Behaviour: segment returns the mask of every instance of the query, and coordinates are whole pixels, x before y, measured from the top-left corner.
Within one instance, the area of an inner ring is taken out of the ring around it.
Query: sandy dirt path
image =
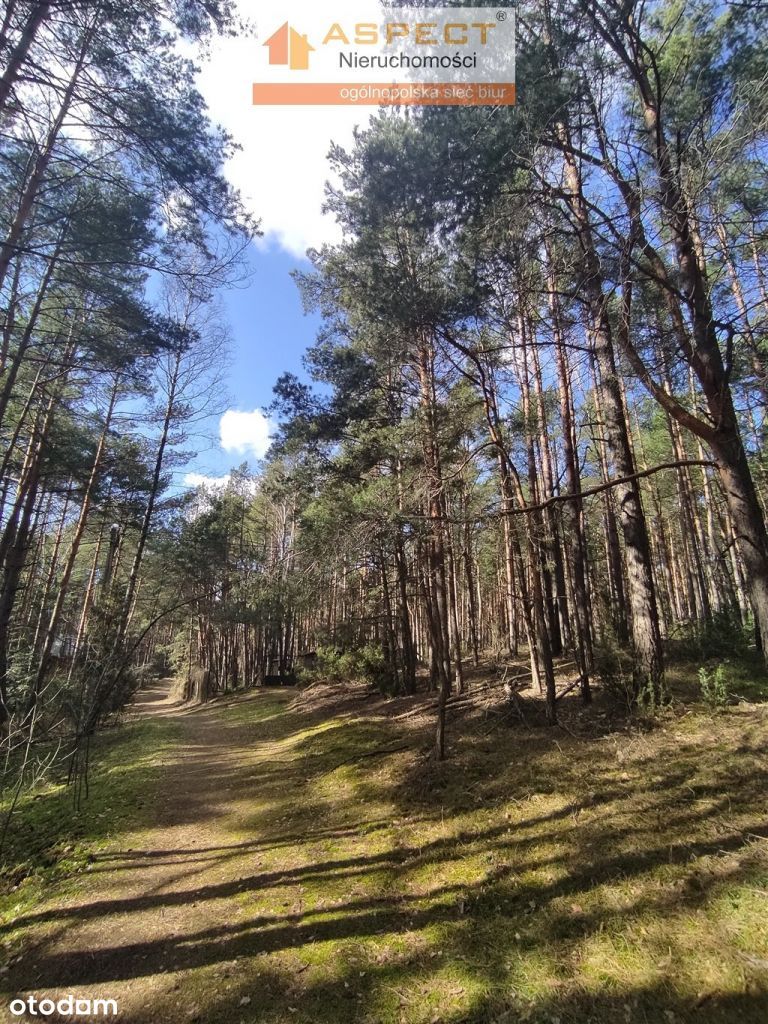
[[[280,707],[290,700],[292,693],[268,691],[200,708],[183,707],[167,683],[138,695],[134,715],[173,716],[182,733],[161,765],[162,776],[155,799],[153,828],[122,836],[115,848],[97,855],[74,898],[38,908],[25,922],[34,925],[34,943],[6,977],[9,992],[58,1000],[71,993],[86,999],[116,999],[121,1023],[232,1020],[229,1012],[216,1013],[215,991],[221,989],[222,1004],[249,1006],[252,996],[235,996],[238,959],[243,952],[237,927],[244,911],[237,898],[265,862],[259,850],[279,851],[280,843],[242,837],[250,797],[258,785],[263,793],[273,787],[276,802],[281,799],[280,779],[270,778],[269,764],[291,735],[282,731]],[[245,701],[263,701],[267,725],[262,736],[223,710]]]

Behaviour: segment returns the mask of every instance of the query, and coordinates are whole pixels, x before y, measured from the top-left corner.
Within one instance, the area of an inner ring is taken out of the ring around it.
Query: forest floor
[[[657,1024],[768,1021],[768,824],[765,801],[768,772],[768,704],[742,701],[717,714],[681,700],[651,722],[627,721],[600,702],[586,713],[570,697],[563,701],[563,728],[545,728],[534,711],[523,719],[476,708],[449,724],[450,760],[438,766],[425,755],[432,736],[431,713],[357,689],[261,690],[194,708],[179,705],[165,683],[140,695],[133,721],[101,734],[89,801],[75,814],[64,787],[49,787],[23,803],[16,824],[16,875],[0,902],[2,1014],[10,1021],[9,1000],[18,996],[113,998],[125,1024],[438,1024],[538,1022],[549,1024]]]

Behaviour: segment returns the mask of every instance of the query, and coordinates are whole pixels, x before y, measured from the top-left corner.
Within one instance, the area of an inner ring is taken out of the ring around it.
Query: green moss
[[[163,757],[173,746],[181,731],[178,723],[167,718],[130,724],[99,735],[91,748],[88,797],[75,809],[73,788],[60,781],[49,781],[22,794],[10,820],[0,872],[0,924],[5,924],[22,914],[55,882],[64,887],[89,869],[95,853],[107,847],[124,831],[150,822],[152,817],[152,787],[161,774]],[[6,801],[0,808],[3,822],[10,804]]]

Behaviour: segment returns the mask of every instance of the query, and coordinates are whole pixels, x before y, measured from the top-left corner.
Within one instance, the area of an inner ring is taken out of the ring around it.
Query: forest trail
[[[171,754],[162,761],[162,784],[153,798],[155,826],[120,843],[120,847],[97,855],[75,899],[40,908],[33,918],[45,927],[36,934],[36,943],[10,977],[12,991],[59,999],[71,992],[85,999],[110,998],[118,1001],[120,1021],[219,1020],[218,1015],[199,1017],[200,1008],[189,985],[189,971],[212,959],[219,964],[222,987],[225,991],[237,964],[228,965],[227,954],[241,929],[243,909],[236,899],[259,865],[259,849],[268,839],[241,842],[233,835],[253,787],[264,786],[266,767],[280,743],[254,743],[253,729],[246,725],[239,727],[221,712],[237,703],[264,701],[265,719],[290,700],[292,692],[262,692],[202,707],[185,706],[176,695],[173,681],[165,680],[139,693],[132,715],[173,717],[181,729]],[[206,1003],[215,995],[206,984]],[[211,959],[212,948],[221,951]]]

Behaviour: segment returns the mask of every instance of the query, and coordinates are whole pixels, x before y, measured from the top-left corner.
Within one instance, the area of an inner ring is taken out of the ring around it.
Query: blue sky
[[[268,404],[271,400],[272,387],[277,377],[284,371],[300,372],[302,353],[314,340],[318,324],[316,315],[304,315],[299,291],[290,275],[297,267],[308,271],[312,266],[304,259],[299,259],[274,244],[266,250],[251,246],[249,265],[254,273],[247,287],[228,291],[224,297],[224,304],[235,344],[230,375],[230,390],[238,408],[251,408]]]
[[[263,420],[253,412],[269,405],[275,381],[284,370],[301,374],[301,356],[317,337],[318,317],[304,315],[300,295],[290,275],[292,270],[310,268],[304,256],[308,248],[340,240],[335,221],[322,211],[326,181],[332,176],[327,157],[332,141],[349,147],[356,126],[364,127],[377,108],[333,107],[257,107],[252,104],[252,85],[266,56],[262,43],[275,29],[276,8],[272,0],[235,0],[239,13],[250,24],[250,31],[213,41],[208,54],[188,54],[199,62],[198,87],[208,106],[211,120],[225,129],[240,147],[225,167],[226,176],[241,193],[248,209],[260,221],[264,237],[251,247],[249,259],[252,276],[247,287],[223,293],[220,298],[232,337],[232,354],[226,382],[231,401],[220,431],[230,450],[217,444],[221,426],[215,421],[209,425],[214,444],[191,461],[184,473],[221,477],[244,460],[255,463],[253,452],[265,447],[266,429]],[[339,14],[378,16],[378,0],[337,0]],[[293,0],[292,11],[299,2],[313,6],[314,0]]]
[[[250,278],[243,286],[225,291],[219,297],[231,336],[230,357],[226,370],[225,383],[231,411],[245,413],[263,409],[272,402],[272,388],[279,375],[288,370],[307,379],[302,368],[302,355],[315,339],[320,320],[315,314],[305,315],[299,291],[290,275],[294,269],[311,269],[308,261],[288,252],[276,243],[251,245],[247,260]],[[214,477],[222,476],[246,458],[252,466],[256,461],[254,451],[244,443],[242,448],[225,451],[218,442],[219,420],[218,416],[210,423],[213,445],[210,450],[201,450],[184,471]],[[247,420],[241,419],[246,428],[239,431],[241,435],[247,434]]]

